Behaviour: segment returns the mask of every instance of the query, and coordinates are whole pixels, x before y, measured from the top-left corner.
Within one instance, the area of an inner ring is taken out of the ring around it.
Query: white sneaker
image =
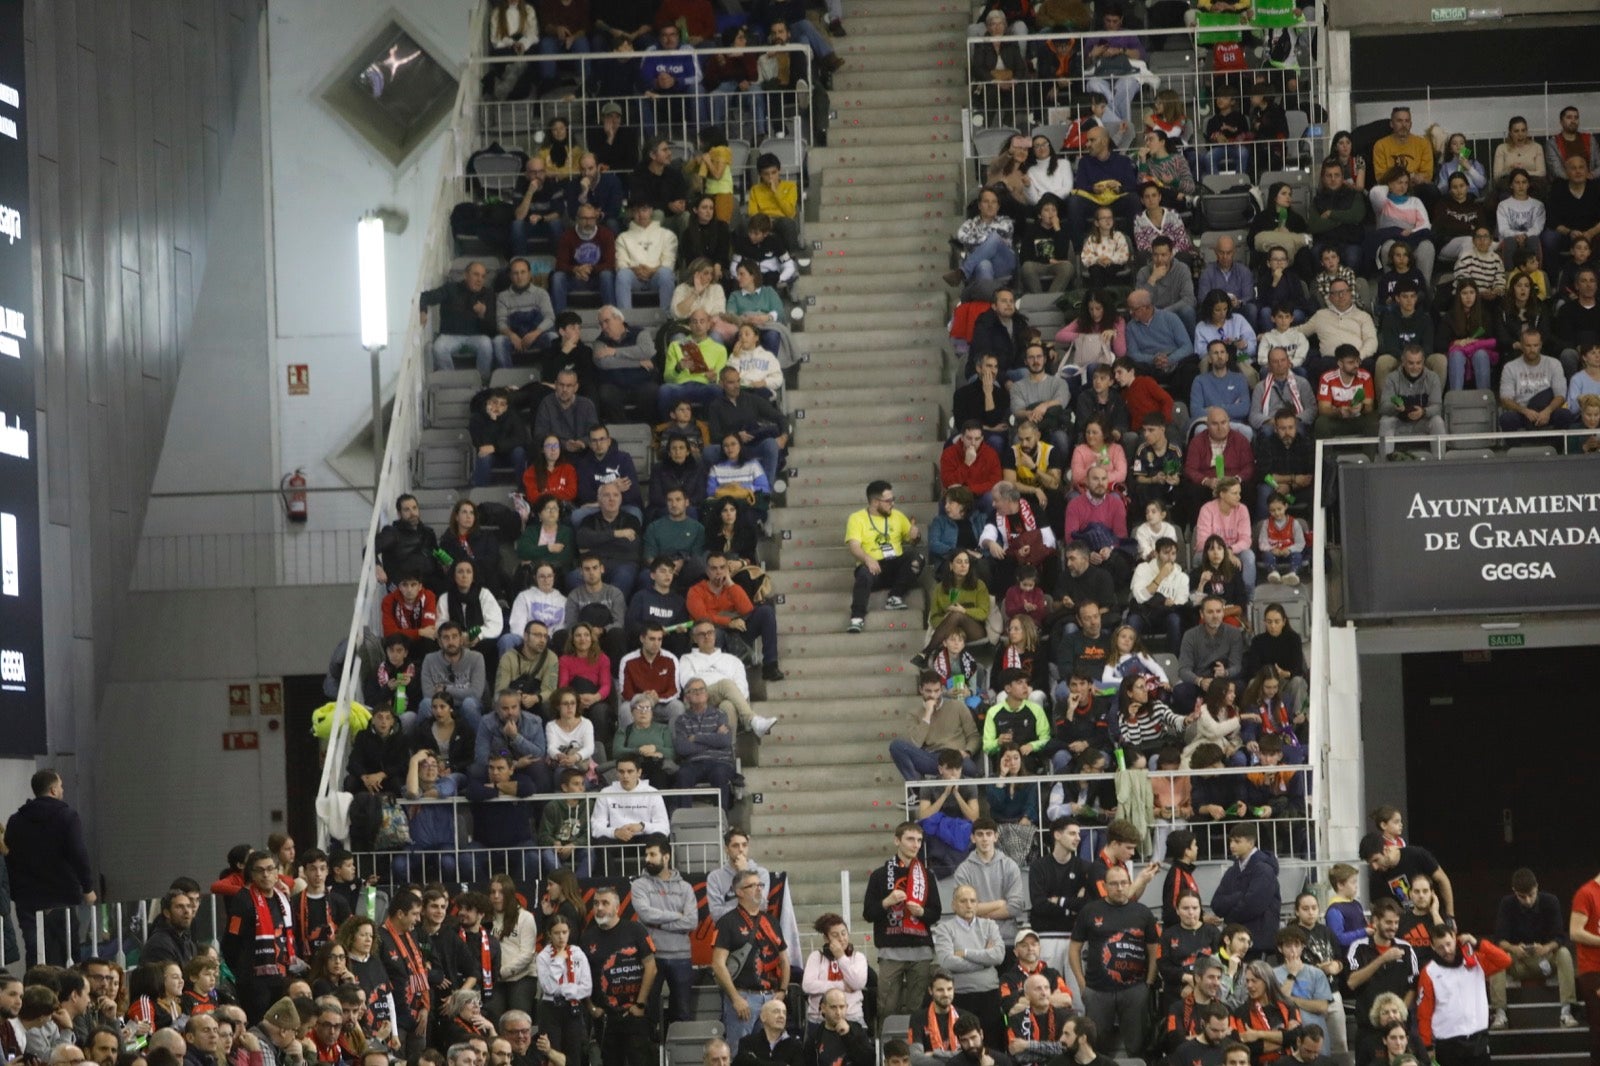
[[[1559,1019],[1559,1025],[1563,1028],[1573,1028],[1577,1027],[1582,1023],[1572,1014],[1572,1009],[1570,1005],[1563,1005],[1560,1012]]]
[[[1501,1009],[1496,1009],[1492,1015],[1489,1028],[1496,1031],[1508,1029],[1508,1018],[1505,1010]]]
[[[847,632],[852,633],[859,633],[864,630],[865,622],[865,617],[851,617],[847,626]]]
[[[891,595],[886,600],[884,609],[888,611],[899,611],[908,609],[908,604],[904,598],[896,595]]]
[[[777,722],[778,718],[763,716],[753,716],[752,721],[752,729],[755,734],[763,737],[769,734]]]
[[[1269,583],[1274,584],[1280,584],[1283,580],[1283,575],[1274,570],[1269,570],[1266,576]]]
[[[1282,583],[1288,586],[1297,586],[1301,584],[1301,579],[1297,573],[1290,572],[1282,575]]]

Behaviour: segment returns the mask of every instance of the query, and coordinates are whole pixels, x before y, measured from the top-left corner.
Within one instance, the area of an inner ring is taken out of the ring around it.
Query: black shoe
[[[775,682],[784,680],[786,676],[777,662],[763,664],[762,675],[764,679],[771,682]]]
[[[840,37],[844,37],[848,36],[844,26],[840,19],[832,19],[829,23],[829,32],[831,36]]]
[[[926,668],[928,662],[926,653],[920,652],[910,658],[910,663],[920,670]]]

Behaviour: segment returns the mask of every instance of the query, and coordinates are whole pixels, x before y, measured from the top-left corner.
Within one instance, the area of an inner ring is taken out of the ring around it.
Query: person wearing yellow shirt
[[[865,487],[867,506],[848,517],[845,534],[846,546],[858,564],[855,569],[848,633],[860,633],[864,627],[869,595],[875,589],[889,587],[885,609],[891,611],[907,610],[906,594],[920,575],[922,558],[908,553],[908,548],[922,538],[915,522],[894,508],[895,498],[891,483],[875,479]]]
[[[1374,173],[1383,174],[1396,165],[1401,165],[1411,174],[1413,191],[1430,206],[1440,192],[1434,184],[1435,164],[1432,145],[1428,138],[1412,134],[1412,115],[1410,109],[1402,106],[1392,109],[1390,122],[1391,133],[1374,143],[1373,152]]]
[[[763,153],[757,158],[758,183],[750,188],[748,200],[748,215],[765,214],[774,222],[774,230],[792,257],[801,256],[798,228],[798,188],[796,182],[782,180],[780,159],[773,153]]]

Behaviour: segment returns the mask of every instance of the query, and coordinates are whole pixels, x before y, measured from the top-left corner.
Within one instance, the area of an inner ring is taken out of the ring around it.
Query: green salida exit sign
[[[1499,633],[1487,635],[1488,648],[1517,648],[1524,647],[1526,642],[1525,634],[1519,633]]]
[[[1460,22],[1468,20],[1468,8],[1464,6],[1458,7],[1432,7],[1431,12],[1431,21],[1435,23]]]

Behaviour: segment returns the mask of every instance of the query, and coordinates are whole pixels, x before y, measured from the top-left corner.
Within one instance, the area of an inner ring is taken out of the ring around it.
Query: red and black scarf
[[[288,918],[290,910],[287,898],[279,888],[272,888],[270,897],[251,884],[247,889],[255,914],[255,929],[253,959],[253,974],[264,977],[285,976],[296,957],[294,940]]]

